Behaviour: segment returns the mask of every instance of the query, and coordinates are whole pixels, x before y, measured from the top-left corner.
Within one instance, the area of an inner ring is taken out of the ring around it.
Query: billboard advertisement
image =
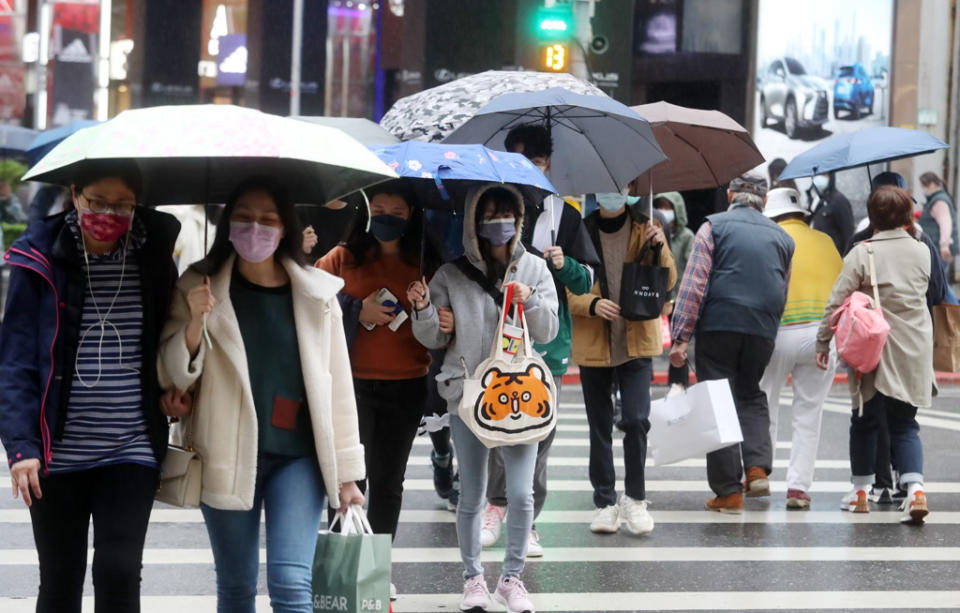
[[[803,2],[788,2],[781,0],[759,0],[757,53],[753,136],[768,162],[779,157],[787,161],[828,137],[865,128],[888,125],[894,0],[807,0]],[[837,173],[837,188],[846,194],[856,212],[862,211],[869,189],[865,170]],[[809,186],[810,181],[797,181],[803,191]]]

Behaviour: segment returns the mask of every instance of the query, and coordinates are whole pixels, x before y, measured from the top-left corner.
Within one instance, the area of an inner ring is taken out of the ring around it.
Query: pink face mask
[[[114,242],[127,233],[131,226],[132,216],[112,213],[97,213],[83,210],[80,214],[80,226],[87,235],[100,242]]]
[[[279,228],[259,224],[255,222],[239,222],[231,221],[230,226],[230,240],[239,256],[248,262],[255,263],[263,262],[275,253],[280,240],[281,232]]]

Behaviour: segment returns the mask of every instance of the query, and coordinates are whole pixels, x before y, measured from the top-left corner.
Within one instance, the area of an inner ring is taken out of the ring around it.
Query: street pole
[[[99,45],[97,69],[97,80],[98,84],[95,101],[96,107],[96,120],[105,121],[109,118],[109,81],[111,30],[112,2],[108,0],[100,0],[99,39]]]
[[[49,40],[51,20],[51,7],[46,0],[38,0],[38,29],[39,35],[36,82],[36,90],[34,98],[34,127],[38,130],[44,130],[47,126],[47,69],[49,49]]]
[[[302,37],[303,27],[303,0],[293,0],[292,48],[291,52],[290,107],[290,116],[296,116],[300,115],[301,70]]]

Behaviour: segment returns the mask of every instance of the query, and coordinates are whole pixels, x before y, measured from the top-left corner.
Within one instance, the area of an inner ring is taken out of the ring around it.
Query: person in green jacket
[[[687,226],[688,218],[684,199],[680,193],[676,191],[657,194],[654,199],[654,206],[666,217],[669,234],[671,250],[674,256],[678,279],[682,279],[688,260],[692,252],[695,235]],[[668,373],[668,381],[670,388],[667,395],[673,395],[685,389],[689,381],[689,366],[685,364],[679,368],[671,364]],[[663,314],[669,317],[672,313],[673,306],[679,282],[671,294],[671,299],[665,304]]]
[[[521,241],[527,251],[545,258],[554,279],[559,299],[559,331],[555,339],[548,343],[534,345],[535,350],[543,357],[555,380],[559,402],[562,379],[568,368],[572,339],[572,320],[566,298],[568,289],[575,295],[589,293],[593,284],[593,269],[597,266],[599,259],[584,225],[579,211],[556,196],[550,196],[538,207],[527,207]],[[499,539],[507,504],[505,472],[502,455],[495,450],[490,450],[488,468],[487,507],[485,511],[481,542],[484,547],[492,546]],[[506,136],[505,146],[508,151],[523,154],[545,174],[549,176],[552,141],[547,129],[538,125],[526,125],[514,129]],[[547,492],[547,459],[554,437],[555,430],[539,444],[534,479],[534,519],[538,516],[544,505]],[[535,526],[530,532],[527,557],[541,557],[543,552]]]

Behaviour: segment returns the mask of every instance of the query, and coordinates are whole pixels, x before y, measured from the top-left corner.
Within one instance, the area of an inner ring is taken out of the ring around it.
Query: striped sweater
[[[834,284],[843,266],[843,262],[831,238],[826,234],[812,229],[803,221],[792,219],[777,224],[793,238],[795,245],[786,306],[779,325],[783,326],[821,321]]]
[[[88,255],[81,328],[75,368],[62,436],[53,443],[50,473],[63,473],[122,463],[135,463],[157,468],[157,462],[151,447],[144,411],[140,371],[143,365],[142,347],[143,313],[140,270],[133,250],[140,247],[140,236],[131,236],[126,257],[123,257],[124,247],[104,256]],[[81,240],[77,226],[73,223],[69,225],[77,240]]]

